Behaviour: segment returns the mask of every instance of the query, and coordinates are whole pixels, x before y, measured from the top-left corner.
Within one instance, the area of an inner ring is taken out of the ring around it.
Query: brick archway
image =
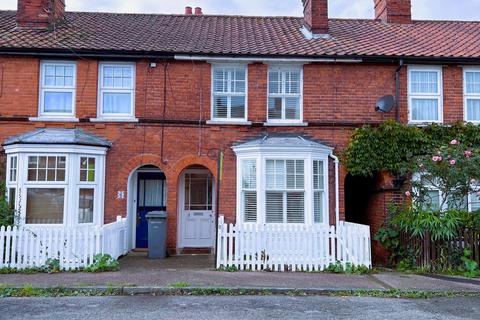
[[[189,168],[199,166],[209,170],[213,177],[214,181],[216,181],[217,173],[217,162],[204,156],[202,157],[191,155],[179,159],[172,167],[170,172],[171,180],[171,188],[167,189],[169,193],[167,198],[168,200],[167,207],[175,209],[169,215],[168,224],[169,222],[168,231],[169,229],[168,244],[171,249],[179,249],[179,231],[180,224],[179,217],[181,205],[180,187],[182,174]],[[174,238],[170,236],[174,234]]]

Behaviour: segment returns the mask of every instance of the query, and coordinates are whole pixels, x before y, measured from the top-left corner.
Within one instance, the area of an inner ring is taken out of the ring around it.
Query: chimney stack
[[[304,24],[305,28],[313,34],[328,34],[328,0],[302,0],[304,8]]]
[[[411,0],[374,0],[375,8],[375,19],[380,20],[386,23],[408,24],[412,22],[411,11]]]
[[[195,7],[195,15],[201,15],[203,14],[202,9],[201,7]]]
[[[45,29],[51,25],[64,19],[65,15],[65,4],[64,0],[18,0],[17,14],[16,17],[17,25],[22,28]]]
[[[193,14],[193,10],[192,7],[188,6],[186,6],[185,9],[185,15],[191,15]]]

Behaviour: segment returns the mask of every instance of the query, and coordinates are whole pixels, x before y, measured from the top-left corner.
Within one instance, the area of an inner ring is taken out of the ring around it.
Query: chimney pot
[[[314,34],[328,34],[328,0],[302,0],[304,8],[304,27]]]
[[[412,22],[411,11],[411,0],[374,0],[375,10],[375,19],[381,20],[386,23],[408,24]]]
[[[195,15],[201,15],[203,14],[202,9],[201,7],[195,7]]]
[[[192,7],[188,6],[186,6],[185,9],[185,15],[191,15],[193,14],[193,10]]]

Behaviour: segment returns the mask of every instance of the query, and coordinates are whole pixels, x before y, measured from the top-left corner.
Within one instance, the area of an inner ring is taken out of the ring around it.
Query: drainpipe
[[[340,219],[339,206],[339,161],[338,157],[330,153],[330,157],[334,160],[335,166],[335,197],[336,201],[335,205],[336,225],[337,227]]]
[[[401,69],[403,66],[403,59],[401,59],[399,63],[399,67],[396,69],[395,76],[395,80],[396,90],[395,94],[396,114],[396,120],[399,124],[400,120],[400,101],[399,103],[400,95],[400,73]]]

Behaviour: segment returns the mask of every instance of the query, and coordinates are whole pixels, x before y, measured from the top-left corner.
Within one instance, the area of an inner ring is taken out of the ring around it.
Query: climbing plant
[[[387,171],[394,175],[404,175],[412,172],[414,163],[413,158],[431,154],[437,149],[455,139],[461,141],[464,147],[480,147],[480,127],[471,124],[439,125],[435,124],[421,127],[403,124],[392,121],[388,121],[377,127],[365,126],[356,130],[343,154],[342,160],[348,172],[353,175],[360,176],[372,176],[379,171]]]

